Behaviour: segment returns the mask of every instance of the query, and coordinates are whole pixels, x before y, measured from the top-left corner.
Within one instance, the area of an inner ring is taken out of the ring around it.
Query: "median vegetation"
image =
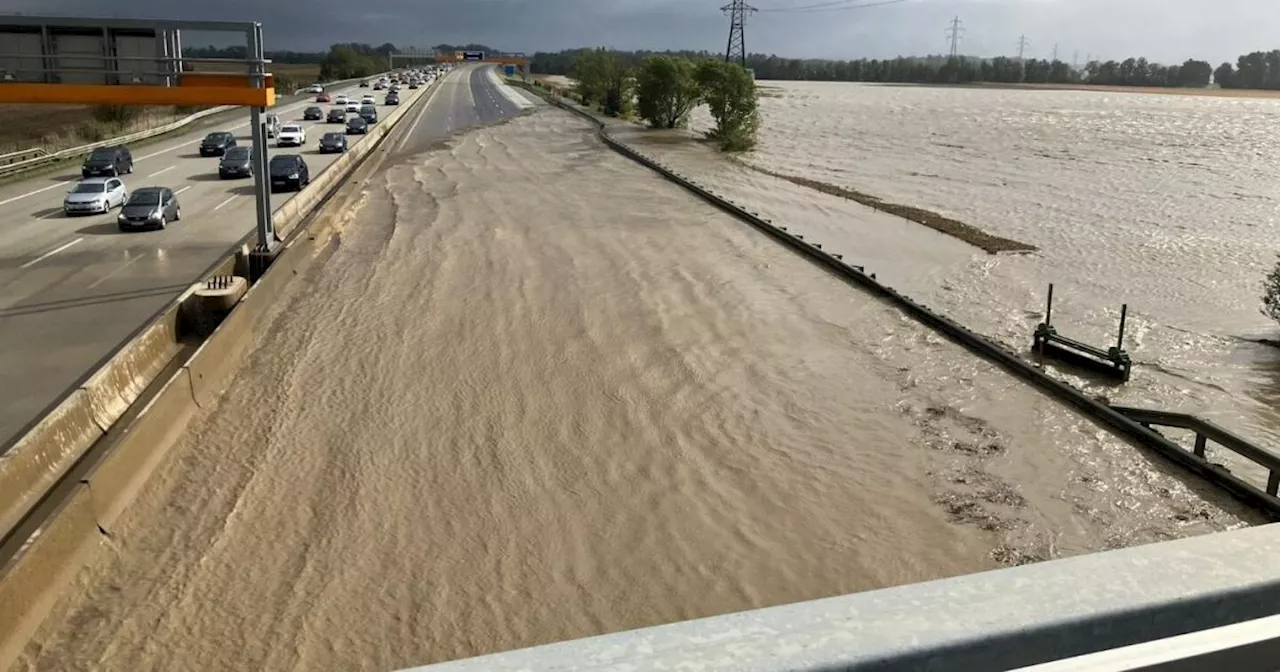
[[[642,119],[652,127],[670,129],[686,126],[691,112],[700,104],[706,105],[716,125],[706,135],[723,151],[734,152],[748,150],[754,146],[760,122],[757,88],[751,73],[739,65],[712,58],[695,60],[673,55],[653,55],[634,65],[629,65],[615,52],[600,48],[580,51],[569,73],[577,82],[574,95],[584,105],[595,107],[608,116]]]

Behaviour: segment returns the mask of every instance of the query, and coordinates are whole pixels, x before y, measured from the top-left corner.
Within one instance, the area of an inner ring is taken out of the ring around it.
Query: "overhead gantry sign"
[[[276,246],[266,176],[266,129],[260,114],[276,102],[273,78],[266,70],[261,23],[255,22],[214,22],[0,15],[0,103],[36,103],[114,105],[244,106],[250,108],[259,245],[257,250],[269,258]],[[183,57],[181,31],[243,34],[245,59],[207,59]]]

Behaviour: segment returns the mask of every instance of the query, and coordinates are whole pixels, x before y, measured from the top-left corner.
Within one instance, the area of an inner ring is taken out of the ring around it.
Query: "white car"
[[[316,83],[309,88],[309,92],[315,94],[322,93],[324,90],[322,85]]]
[[[334,100],[333,103],[337,105],[344,105],[348,103],[348,97],[345,95],[337,95]]]
[[[305,131],[301,125],[293,124],[287,124],[282,126],[278,134],[277,141],[277,147],[296,146],[302,146],[306,144],[306,135]]]
[[[121,179],[114,177],[90,178],[81,181],[69,191],[64,199],[63,210],[65,215],[105,213],[115,206],[123,206],[128,198],[128,192]]]
[[[375,104],[375,100],[374,96],[370,95],[364,95],[361,100],[361,105],[371,105]]]
[[[348,113],[358,113],[359,111],[360,105],[353,101],[347,101],[345,105],[345,111]]]

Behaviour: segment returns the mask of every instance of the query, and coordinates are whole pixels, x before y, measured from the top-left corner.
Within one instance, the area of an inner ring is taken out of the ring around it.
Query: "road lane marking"
[[[83,237],[77,238],[34,259],[20,266],[21,269],[26,269],[52,256],[57,253],[65,250],[83,241]]]
[[[184,187],[175,191],[174,194],[177,195],[182,193],[192,188],[192,185],[188,185]]]
[[[234,201],[237,197],[235,194],[222,202],[213,208],[214,211],[218,210]]]
[[[0,200],[0,206],[19,200],[23,198],[48,191],[52,189],[63,187],[66,183],[75,181],[77,178],[70,178],[62,182],[38,189],[13,197],[4,200]]]
[[[176,168],[176,165],[172,165],[168,167],[155,172],[148,175],[147,178],[150,179]]]
[[[137,254],[101,278],[88,285],[87,289],[93,289],[134,263],[141,259],[144,256],[141,254]]]

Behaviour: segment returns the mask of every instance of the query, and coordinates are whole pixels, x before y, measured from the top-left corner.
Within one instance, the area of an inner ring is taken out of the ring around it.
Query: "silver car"
[[[91,178],[80,181],[64,198],[63,208],[65,215],[104,213],[117,206],[122,206],[128,198],[128,192],[121,180],[115,177]]]

